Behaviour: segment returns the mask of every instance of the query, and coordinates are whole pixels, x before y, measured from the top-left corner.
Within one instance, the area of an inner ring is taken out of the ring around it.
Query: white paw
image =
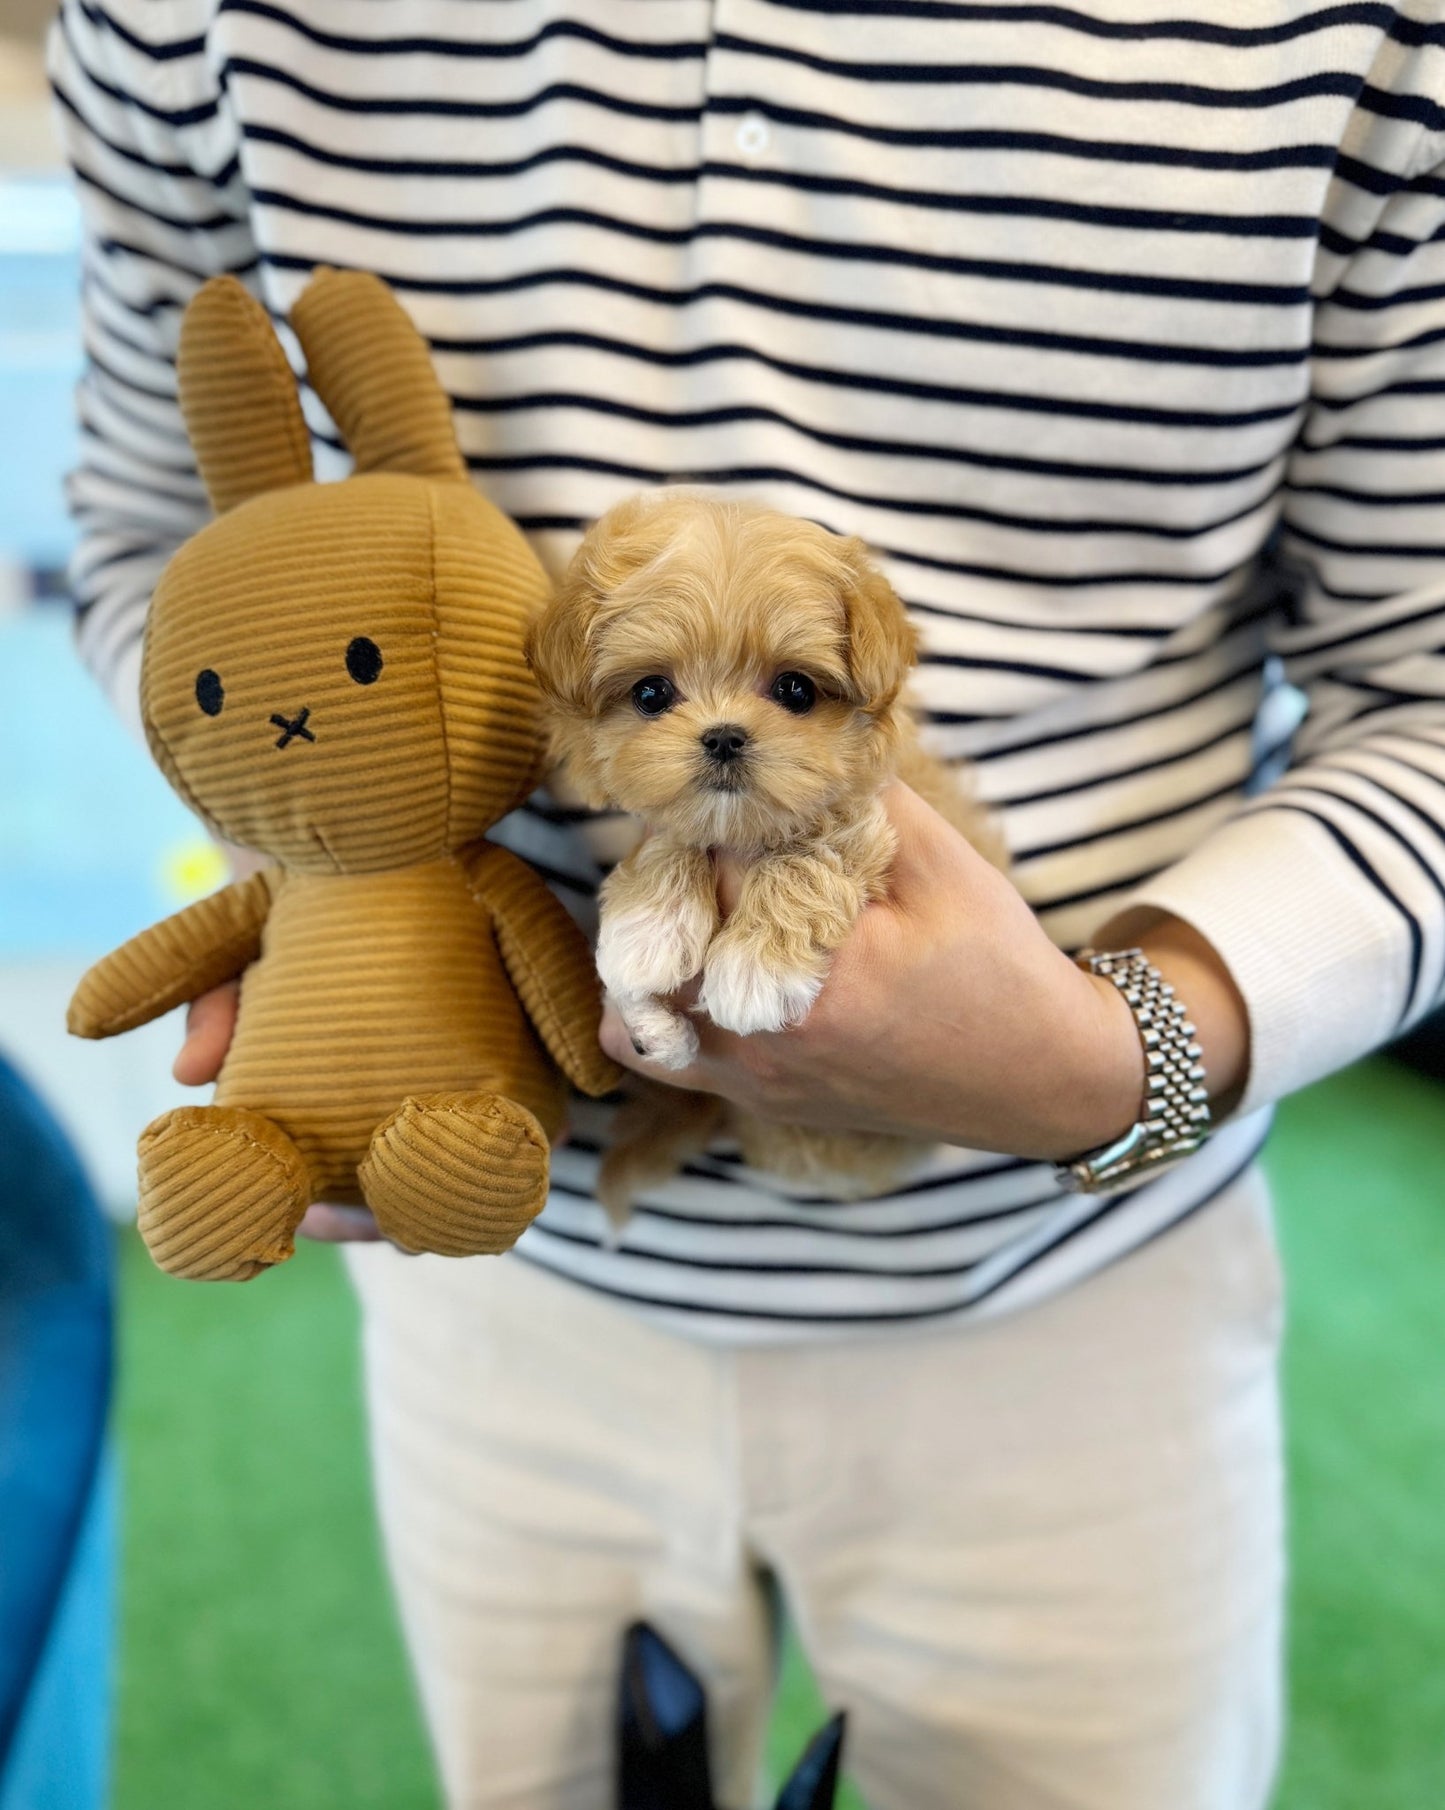
[[[699,1043],[696,1028],[687,1017],[674,1011],[659,1000],[635,995],[623,1000],[613,998],[636,1052],[651,1063],[670,1071],[681,1070],[691,1065],[698,1055]]]
[[[774,1032],[799,1024],[808,1014],[821,988],[822,975],[806,971],[786,972],[770,970],[760,964],[755,953],[742,945],[730,944],[720,939],[707,959],[699,1005],[719,1027],[739,1035]]]
[[[616,998],[632,995],[658,995],[675,991],[697,973],[713,927],[710,917],[701,909],[603,913],[597,949],[597,969],[606,989]]]

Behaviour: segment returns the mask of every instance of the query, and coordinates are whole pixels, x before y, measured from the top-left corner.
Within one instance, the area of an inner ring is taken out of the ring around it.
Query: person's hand
[[[660,1072],[638,1057],[618,1016],[609,1009],[600,1032],[603,1048],[615,1061],[665,1084],[721,1094],[760,1117],[827,1128],[865,1129],[1054,1161],[1071,1158],[1120,1136],[1138,1117],[1144,1093],[1144,1059],[1133,1018],[1114,986],[1080,969],[1050,942],[1018,891],[916,794],[896,784],[886,799],[899,844],[887,899],[868,907],[833,959],[826,984],[803,1024],[782,1033],[737,1037],[699,1017],[700,1051],[696,1064],[680,1072]],[[1223,968],[1215,983],[1222,1010],[1205,1012],[1202,963],[1192,993],[1179,987],[1199,1025],[1207,1063],[1241,1064],[1248,1031]],[[720,862],[720,901],[725,911],[736,897],[737,875]],[[1211,1081],[1232,1086],[1235,1076],[1212,1071]],[[1237,1051],[1218,1028],[1233,1024]]]
[[[216,1080],[232,1039],[238,1010],[239,982],[230,981],[199,996],[189,1007],[185,1039],[173,1065],[173,1076],[184,1086],[205,1086]],[[379,1242],[382,1236],[371,1213],[364,1208],[318,1203],[309,1207],[298,1228],[298,1235],[322,1242]]]

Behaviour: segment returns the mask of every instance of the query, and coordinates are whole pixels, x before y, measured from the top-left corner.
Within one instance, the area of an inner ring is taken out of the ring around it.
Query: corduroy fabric
[[[275,375],[258,339],[258,309],[229,278],[203,289],[182,329],[187,421],[222,514],[177,554],[158,587],[146,639],[143,692],[147,736],[168,778],[214,828],[283,864],[143,932],[82,979],[69,1019],[77,1034],[100,1037],[136,1025],[245,969],[239,1019],[213,1105],[167,1114],[141,1140],[141,1230],[161,1266],[187,1276],[242,1280],[291,1254],[293,1231],[310,1200],[368,1201],[385,1230],[407,1247],[460,1255],[508,1248],[546,1201],[550,1140],[564,1120],[562,1069],[585,1092],[604,1094],[619,1077],[595,1044],[601,998],[590,951],[563,907],[518,859],[479,840],[532,789],[544,757],[538,694],[522,649],[547,581],[516,527],[468,485],[425,347],[383,284],[353,272],[320,275],[297,312],[319,391],[375,470],[322,486],[287,465],[288,413],[247,393]],[[226,451],[227,421],[248,444]]]
[[[560,1130],[563,1102],[560,1082],[524,1012],[498,952],[495,919],[473,893],[461,863],[450,859],[384,873],[347,876],[286,875],[278,890],[260,957],[243,975],[240,1020],[215,1097],[219,1105],[243,1105],[263,1113],[285,1131],[303,1154],[319,1197],[359,1201],[356,1173],[374,1133],[408,1097],[482,1091],[509,1096],[535,1116],[549,1136]],[[566,1001],[595,1030],[598,991],[584,946]],[[542,942],[555,938],[554,919],[531,930]]]
[[[391,471],[463,480],[468,476],[453,432],[449,402],[434,379],[427,346],[415,333],[402,337],[394,331],[391,296],[379,279],[357,271],[344,282],[313,282],[300,294],[292,313],[292,323],[306,354],[309,380],[332,414],[359,471]],[[375,299],[363,307],[357,300],[370,291]]]
[[[310,441],[290,367],[263,308],[237,280],[220,279],[197,294],[187,312],[185,336],[176,356],[178,389],[199,469],[218,516],[249,496],[310,480],[312,473]]]
[[[450,1093],[424,1100],[409,1099],[374,1138],[362,1168],[363,1189],[378,1219],[395,1242],[410,1250],[457,1257],[506,1251],[535,1214],[537,1188],[545,1190],[548,1171],[548,1141],[532,1115],[504,1097]]]
[[[146,1023],[234,975],[260,953],[262,931],[270,906],[274,875],[260,873],[196,902],[181,912],[138,934],[83,977],[70,1003],[67,1021],[71,1033],[91,1040],[118,1034]]]

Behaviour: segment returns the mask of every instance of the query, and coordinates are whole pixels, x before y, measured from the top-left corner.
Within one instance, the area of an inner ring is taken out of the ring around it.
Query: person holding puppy
[[[311,1225],[348,1239],[363,1305],[378,1499],[407,1632],[450,1805],[604,1810],[617,1630],[645,1612],[706,1676],[727,1800],[746,1802],[771,1669],[768,1578],[779,1583],[827,1696],[852,1712],[854,1770],[872,1810],[1261,1810],[1279,1751],[1281,1540],[1277,1269],[1257,1160],[1272,1102],[1422,1018],[1445,977],[1445,556],[1436,522],[1445,479],[1445,30],[1430,6],[1279,7],[1249,25],[1217,0],[1166,17],[1123,0],[1068,7],[674,0],[611,8],[382,0],[344,18],[320,5],[62,4],[51,67],[88,224],[77,585],[83,651],[130,714],[149,588],[205,511],[174,403],[178,311],[206,274],[233,269],[283,318],[316,262],[376,269],[430,340],[474,476],[560,575],[588,524],[630,493],[669,483],[755,500],[868,543],[923,638],[917,698],[931,752],[971,771],[1009,846],[1006,878],[904,786],[886,800],[897,848],[886,897],[866,908],[800,1026],[743,1037],[700,1021],[697,1059],[660,1075],[611,1021],[603,1045],[621,1062],[784,1121],[937,1142],[921,1173],[883,1197],[840,1204],[746,1171],[719,1150],[644,1198],[618,1242],[592,1195],[609,1124],[579,1110],[547,1210],[509,1259],[409,1262],[333,1211]],[[583,913],[624,826],[543,796],[509,824],[509,837]],[[230,1035],[232,996],[199,1005],[177,1073],[204,1082]],[[1294,742],[1283,677],[1310,705]]]

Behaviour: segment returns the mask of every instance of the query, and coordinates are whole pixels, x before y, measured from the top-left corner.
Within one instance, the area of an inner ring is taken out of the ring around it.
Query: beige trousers
[[[1275,1766],[1280,1727],[1281,1465],[1276,1380],[1280,1282],[1263,1183],[1251,1175],[1194,1218],[1064,1296],[995,1323],[810,1345],[739,1349],[688,1342],[517,1258],[450,1262],[358,1246],[351,1262],[364,1305],[374,1459],[381,1518],[409,1643],[451,1810],[613,1810],[611,1730],[620,1633],[636,1616],[651,1617],[708,1680],[720,1798],[732,1810],[751,1802],[774,1661],[765,1575],[778,1583],[830,1705],[850,1711],[848,1766],[872,1810],[1262,1810]]]

